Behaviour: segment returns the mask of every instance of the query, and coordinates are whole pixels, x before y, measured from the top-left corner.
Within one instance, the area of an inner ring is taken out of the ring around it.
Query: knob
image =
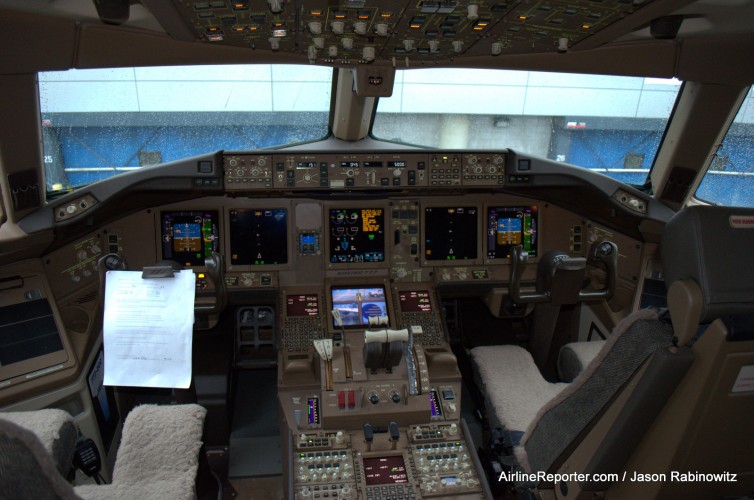
[[[363,48],[363,59],[367,61],[373,61],[375,58],[375,48],[370,46],[368,46]]]
[[[323,49],[324,47],[324,38],[320,37],[314,37],[313,40],[314,46],[318,49]]]
[[[412,51],[414,48],[414,40],[408,39],[404,40],[403,41],[403,45],[406,51]]]
[[[258,176],[260,173],[259,169],[255,168],[254,167],[251,171],[251,175],[254,176]],[[316,56],[316,51],[315,54]]]
[[[335,21],[331,23],[332,31],[337,34],[343,34],[344,32],[344,27],[345,25],[343,21]]]
[[[234,167],[238,164],[237,159],[233,158],[231,159],[230,159],[228,163],[230,167]]]
[[[439,41],[437,40],[430,40],[428,43],[430,50],[431,53],[435,53],[438,52],[439,48]]]
[[[341,444],[344,442],[344,435],[342,431],[338,431],[336,434],[336,439],[335,437],[336,443]]]
[[[270,7],[271,12],[274,13],[278,13],[282,12],[283,8],[282,3],[284,3],[280,0],[267,0]]]
[[[494,55],[500,55],[502,52],[502,43],[498,42],[494,42],[491,46],[491,54]]]
[[[488,168],[487,169],[490,174],[495,174],[497,171],[497,167],[493,166],[488,166]]]
[[[66,211],[70,214],[71,214],[75,213],[77,209],[76,205],[73,205],[73,204],[66,207]]]
[[[454,52],[458,53],[462,52],[463,48],[463,41],[457,40],[452,42],[452,44]]]
[[[378,394],[374,392],[371,392],[368,397],[368,401],[369,399],[370,403],[375,404],[379,403],[380,400]]]
[[[366,34],[367,27],[366,23],[362,21],[357,21],[359,22],[354,23],[354,30],[356,34],[362,35]]]
[[[262,167],[266,165],[266,160],[264,158],[260,158],[257,163],[258,163],[259,166]]]
[[[395,403],[399,403],[401,401],[401,397],[399,393],[397,391],[393,391],[390,395],[390,399]]]
[[[471,20],[475,20],[479,18],[478,11],[478,5],[474,4],[469,4],[467,7],[467,19]]]
[[[381,24],[377,24],[376,29],[377,34],[380,36],[388,36],[388,25],[383,23],[379,23]]]
[[[236,175],[240,177],[244,175],[244,171],[242,169],[238,169],[236,172]]]
[[[458,430],[457,425],[456,423],[452,423],[450,427],[449,432],[451,436],[454,436],[458,434]]]
[[[322,23],[317,21],[312,21],[308,23],[309,30],[312,34],[317,35],[321,34],[322,30]]]

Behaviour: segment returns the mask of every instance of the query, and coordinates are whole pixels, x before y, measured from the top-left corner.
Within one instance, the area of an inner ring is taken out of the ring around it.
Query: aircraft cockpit
[[[751,412],[754,407],[754,270],[746,257],[754,245],[754,111],[751,4],[683,0],[486,2],[480,1],[138,0],[0,1],[0,105],[0,437],[0,497],[13,498],[429,499],[746,498],[754,494]]]

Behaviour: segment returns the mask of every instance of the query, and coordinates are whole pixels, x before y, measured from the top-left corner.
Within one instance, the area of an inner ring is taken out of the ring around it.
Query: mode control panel
[[[325,188],[332,189],[355,188],[386,189],[427,185],[426,168],[426,154],[338,154],[334,155],[312,154],[302,155],[275,155],[275,188],[300,189]]]
[[[464,186],[481,187],[501,187],[505,184],[506,151],[481,153],[437,153],[374,153],[338,154],[316,153],[278,154],[226,153],[224,159],[226,191],[245,191],[265,189],[296,190],[347,190],[354,189],[387,190],[422,188],[451,188]]]

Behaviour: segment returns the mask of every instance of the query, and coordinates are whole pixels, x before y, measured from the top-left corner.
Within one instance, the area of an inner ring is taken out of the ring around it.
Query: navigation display
[[[447,261],[477,259],[477,221],[478,211],[477,207],[425,207],[424,220],[425,239],[424,252],[425,259],[429,261]]]
[[[287,216],[287,209],[231,209],[229,214],[230,247],[231,265],[273,265],[286,264],[288,259]]]
[[[329,232],[330,236],[329,257],[331,263],[370,263],[383,262],[385,258],[384,227],[384,210],[380,208],[330,208],[329,213]]]
[[[391,484],[408,483],[408,477],[403,456],[397,455],[398,456],[376,457],[363,458],[364,472],[365,481],[367,486],[376,485]]]
[[[313,316],[319,316],[318,296],[315,294],[299,294],[297,295],[287,295],[286,300],[286,312],[288,317]]]
[[[432,308],[429,293],[428,291],[399,291],[399,300],[401,312],[431,312]]]
[[[219,251],[219,220],[217,211],[170,211],[161,213],[161,225],[162,259],[167,260],[174,260],[185,266],[195,266],[204,265],[204,260],[214,251]]]
[[[385,290],[386,289],[382,286],[360,288],[350,287],[333,287],[331,291],[332,305],[333,309],[339,310],[344,327],[356,328],[361,327],[368,326],[370,317],[388,316],[387,304]],[[338,326],[333,318],[333,328]]]
[[[510,257],[510,251],[513,246],[521,245],[531,258],[537,256],[537,244],[538,236],[537,223],[538,208],[535,204],[531,206],[505,207],[489,207],[487,213],[487,258],[492,259],[502,259]]]

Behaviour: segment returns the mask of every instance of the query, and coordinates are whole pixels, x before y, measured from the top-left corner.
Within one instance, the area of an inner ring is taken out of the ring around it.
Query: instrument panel
[[[213,250],[226,255],[226,280],[230,288],[271,285],[282,279],[284,284],[291,281],[294,274],[305,283],[321,282],[325,276],[372,275],[387,276],[396,281],[478,280],[507,277],[507,270],[494,270],[507,264],[511,246],[522,244],[533,260],[546,249],[542,234],[548,220],[569,221],[554,242],[578,254],[583,254],[586,246],[582,241],[583,221],[565,211],[539,201],[509,196],[475,194],[452,196],[390,197],[386,199],[326,200],[313,198],[207,199],[203,206],[194,202],[166,206],[152,212],[157,230],[155,260],[175,260],[186,267],[202,270],[204,259]],[[573,241],[574,226],[578,237]]]

